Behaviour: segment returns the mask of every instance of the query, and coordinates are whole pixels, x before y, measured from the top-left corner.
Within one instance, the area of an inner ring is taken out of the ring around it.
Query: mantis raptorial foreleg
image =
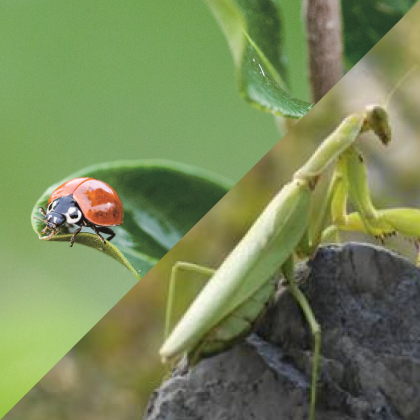
[[[369,189],[367,184],[366,169],[361,156],[354,148],[349,148],[339,161],[334,174],[334,178],[340,181],[336,182],[331,202],[331,225],[322,232],[322,241],[326,241],[340,231],[359,231],[370,235],[378,239],[383,243],[385,238],[397,234],[413,239],[417,243],[420,237],[420,210],[411,208],[376,209],[371,201]],[[347,215],[347,199],[353,202],[358,211]],[[417,264],[420,265],[420,252],[417,258]]]
[[[394,208],[392,209],[388,209],[378,210],[378,217],[380,221],[387,224],[391,228],[384,231],[380,239],[397,234],[403,235],[404,237],[413,239],[416,244],[418,253],[417,255],[416,264],[420,267],[420,254],[418,245],[420,238],[420,210],[413,208]],[[361,215],[357,212],[354,212],[347,215],[345,224],[334,224],[325,229],[322,236],[323,240],[327,240],[327,238],[341,230],[344,231],[357,231],[365,233],[368,233]]]
[[[281,269],[286,277],[290,291],[300,306],[314,334],[314,353],[312,377],[310,420],[315,419],[316,384],[318,375],[320,351],[320,329],[305,297],[296,284],[293,277],[293,259],[295,254],[311,256],[318,245],[328,221],[333,224],[331,230],[359,228],[380,238],[393,229],[403,228],[403,222],[390,220],[399,216],[376,210],[371,201],[364,165],[358,153],[353,147],[361,133],[372,130],[385,145],[390,141],[390,131],[386,112],[381,106],[372,106],[359,113],[349,116],[318,148],[311,157],[294,175],[292,181],[285,185],[269,204],[242,239],[214,273],[207,284],[169,336],[159,352],[164,361],[186,353],[194,361],[227,348],[239,337],[243,335],[260,315],[274,291],[275,274]],[[314,227],[310,222],[312,194],[320,177],[330,165],[338,160],[337,166],[331,181],[328,193]],[[347,215],[347,200],[353,205],[356,213]],[[410,218],[411,214],[406,212],[405,217]]]
[[[393,227],[382,218],[372,202],[367,180],[366,169],[363,159],[359,152],[354,148],[349,148],[339,160],[336,170],[342,174],[343,184],[341,187],[348,193],[348,197],[360,214],[366,232],[374,237],[381,238],[394,231]],[[332,217],[332,222],[340,226],[348,223],[345,213],[338,216],[338,211],[345,212],[346,207],[346,194],[338,192],[342,197],[335,196],[334,206],[331,207]],[[345,201],[341,204],[339,203],[340,199]]]

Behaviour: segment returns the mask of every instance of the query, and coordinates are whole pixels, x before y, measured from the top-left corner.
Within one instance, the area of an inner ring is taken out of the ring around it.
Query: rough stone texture
[[[352,419],[387,420],[420,420],[420,271],[406,260],[380,248],[359,244],[348,244],[321,248],[311,263],[310,270],[301,268],[297,276],[322,328],[322,345],[321,376],[318,389],[317,420],[348,420]],[[184,360],[179,364],[173,374],[152,396],[145,416],[145,420],[308,420],[309,385],[308,378],[311,367],[312,336],[297,306],[286,290],[279,290],[278,295],[260,323],[256,334],[224,353],[202,361],[193,368],[187,368]]]

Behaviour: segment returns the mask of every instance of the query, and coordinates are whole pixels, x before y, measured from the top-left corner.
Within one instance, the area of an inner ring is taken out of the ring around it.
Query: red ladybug
[[[42,208],[39,209],[46,219],[39,219],[45,222],[46,226],[41,233],[45,233],[47,229],[51,230],[48,240],[59,233],[60,226],[66,223],[70,225],[76,225],[81,226],[72,234],[70,246],[73,246],[75,237],[81,230],[83,226],[92,228],[105,245],[105,240],[99,232],[111,235],[106,240],[111,240],[115,235],[114,231],[107,226],[112,226],[121,225],[123,220],[123,207],[120,198],[113,188],[104,182],[93,178],[76,178],[66,182],[57,188],[50,196],[47,207],[47,212]]]

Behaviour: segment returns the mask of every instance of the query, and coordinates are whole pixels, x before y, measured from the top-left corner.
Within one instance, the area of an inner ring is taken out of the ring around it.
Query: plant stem
[[[340,0],[305,0],[305,8],[307,37],[309,56],[309,61],[310,81],[313,101],[317,102],[340,80],[343,75],[343,63],[342,28]]]

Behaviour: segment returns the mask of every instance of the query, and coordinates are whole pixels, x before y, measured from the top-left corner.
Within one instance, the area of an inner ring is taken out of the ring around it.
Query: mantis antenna
[[[413,65],[410,69],[405,72],[405,73],[395,85],[387,96],[384,103],[384,108],[387,109],[390,101],[396,92],[408,79],[412,74],[413,72],[418,70],[418,65]]]

